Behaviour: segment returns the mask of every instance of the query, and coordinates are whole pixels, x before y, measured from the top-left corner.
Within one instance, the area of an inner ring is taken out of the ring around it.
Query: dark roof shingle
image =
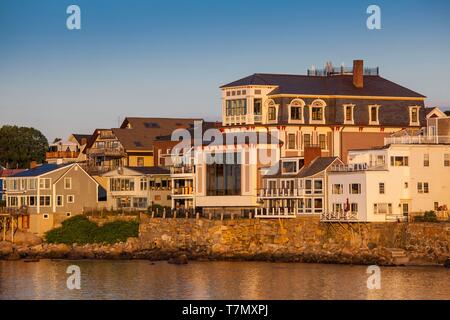
[[[426,98],[422,94],[418,93],[379,76],[364,76],[364,87],[360,89],[353,86],[353,75],[316,76],[277,74],[254,74],[252,75],[224,85],[220,87],[222,88],[251,85],[271,85],[277,87],[270,93],[271,95],[280,94],[327,95],[334,96],[338,95],[359,96],[372,96],[395,97]]]

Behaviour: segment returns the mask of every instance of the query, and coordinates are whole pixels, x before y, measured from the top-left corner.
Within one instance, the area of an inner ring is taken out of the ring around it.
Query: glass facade
[[[206,171],[207,193],[208,196],[224,196],[241,195],[241,168],[240,153],[223,153],[214,155],[216,162],[208,165],[207,166]]]

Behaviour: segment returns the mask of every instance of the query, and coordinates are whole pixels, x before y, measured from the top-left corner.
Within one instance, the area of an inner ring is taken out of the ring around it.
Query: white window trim
[[[72,178],[70,177],[65,177],[64,180],[64,189],[67,190],[71,190],[72,188]],[[68,189],[66,186],[66,181],[70,181],[70,186]]]
[[[38,184],[38,188],[41,190],[50,190],[52,187],[52,179],[50,178],[39,178]],[[46,180],[50,181],[49,186],[49,188],[46,188],[45,186],[45,182]],[[44,186],[45,187],[41,188],[40,182],[43,181],[44,181]]]
[[[305,102],[301,99],[293,99],[289,105],[288,106],[288,115],[289,119],[288,121],[289,123],[298,124],[304,124],[304,110]],[[291,107],[299,107],[301,111],[301,120],[293,119],[291,117]],[[298,102],[301,104],[299,105],[292,105],[296,102]]]
[[[38,198],[38,205],[41,207],[45,207],[47,208],[52,206],[52,196],[50,195],[40,195]],[[46,204],[42,205],[40,203],[40,198],[42,197],[49,197],[49,205],[44,205]]]
[[[67,195],[67,202],[68,204],[72,204],[75,203],[75,196],[73,195]],[[69,201],[69,197],[73,197],[72,198],[73,201]]]
[[[326,133],[317,133],[317,144],[320,148],[320,135],[324,135],[325,137],[325,148],[320,150],[325,151],[329,151],[328,134]]]
[[[269,99],[266,103],[266,123],[271,124],[278,123],[278,116],[279,108],[279,104],[276,104],[274,100],[273,99]],[[270,120],[269,117],[269,108],[271,107],[275,107],[275,120]]]
[[[286,150],[290,150],[290,151],[294,150],[298,150],[298,137],[296,132],[287,132],[286,135],[287,135],[286,140]],[[290,148],[289,143],[289,135],[294,135],[294,148]]]
[[[315,99],[309,106],[309,123],[312,124],[324,124],[326,123],[325,114],[326,102],[321,99]],[[320,107],[322,110],[322,120],[313,120],[312,117],[312,111],[313,107]],[[315,104],[321,104],[319,105],[313,105]]]
[[[369,125],[379,125],[379,110],[381,106],[382,105],[370,105],[368,106],[369,120]],[[376,121],[372,121],[371,118],[371,112],[372,108],[376,108],[376,113],[377,117]]]
[[[355,104],[344,104],[343,106],[344,114],[344,124],[354,124],[354,110]],[[347,120],[346,117],[346,111],[347,107],[351,107],[351,120]]]
[[[420,110],[421,106],[410,106],[409,109],[409,117],[410,121],[409,125],[412,126],[420,126]],[[412,113],[413,109],[417,109],[417,121],[415,122],[412,121]]]

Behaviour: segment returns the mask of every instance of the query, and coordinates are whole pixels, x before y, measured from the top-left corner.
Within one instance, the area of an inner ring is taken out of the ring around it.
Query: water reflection
[[[25,263],[21,261],[0,261],[0,299],[247,299],[251,300],[256,299],[450,299],[450,273],[449,269],[430,267],[382,268],[381,290],[368,290],[366,286],[368,275],[364,266],[354,266],[306,264],[288,264],[249,262],[192,262],[185,266],[177,266],[161,262],[151,263],[147,261],[59,261],[44,260],[37,263]],[[82,269],[81,290],[67,290],[66,285],[67,275],[66,270],[70,264],[76,264]]]

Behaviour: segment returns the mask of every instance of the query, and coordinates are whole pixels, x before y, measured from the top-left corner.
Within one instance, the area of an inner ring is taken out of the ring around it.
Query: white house
[[[328,184],[329,193],[328,206],[332,210],[323,216],[323,220],[343,220],[377,222],[402,220],[414,213],[419,213],[431,210],[445,210],[450,207],[450,144],[440,143],[432,143],[428,140],[408,139],[402,142],[395,138],[386,139],[387,145],[381,148],[365,150],[354,150],[349,152],[348,165],[335,166],[329,173]]]

